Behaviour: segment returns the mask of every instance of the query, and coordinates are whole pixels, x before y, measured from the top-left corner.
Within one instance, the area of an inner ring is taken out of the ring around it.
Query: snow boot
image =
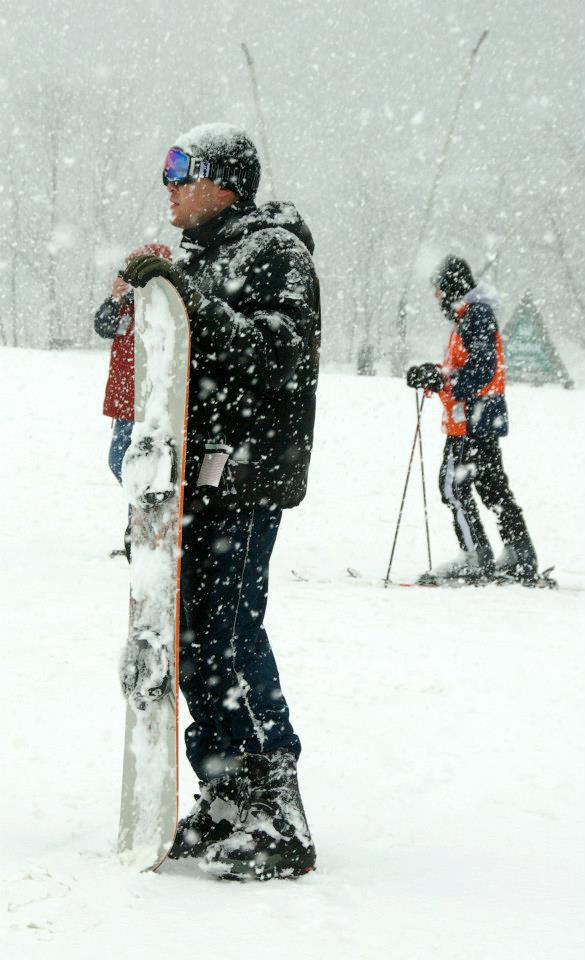
[[[248,754],[244,760],[250,793],[247,808],[242,809],[239,827],[224,840],[209,846],[200,867],[206,872],[221,879],[255,880],[268,880],[274,878],[293,878],[309,872],[315,868],[316,854],[304,811],[297,780],[296,759],[290,751],[279,750],[266,754]]]
[[[538,578],[538,564],[535,549],[529,537],[525,537],[524,539],[505,545],[504,550],[495,563],[495,571],[496,579],[509,580],[527,584],[534,584]]]
[[[167,856],[172,859],[180,859],[188,857],[202,857],[210,844],[225,840],[231,834],[239,820],[239,810],[242,803],[242,786],[246,787],[246,781],[242,782],[233,776],[218,778],[200,786],[201,794],[194,797],[196,803],[188,816],[180,820],[174,842]]]
[[[470,551],[461,551],[459,555],[455,560],[439,565],[421,576],[417,582],[423,585],[439,585],[444,582],[450,582],[457,581],[462,583],[477,584],[489,582],[494,576],[494,562],[493,553],[490,546],[486,545]]]

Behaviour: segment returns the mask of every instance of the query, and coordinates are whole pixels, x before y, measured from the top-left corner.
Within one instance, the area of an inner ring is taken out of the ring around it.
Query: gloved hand
[[[406,380],[408,386],[415,388],[423,388],[432,392],[440,392],[444,387],[444,382],[439,368],[434,363],[426,363],[418,366],[413,366],[407,371]]]
[[[203,298],[200,292],[190,285],[189,279],[178,267],[164,258],[149,254],[145,254],[134,259],[128,264],[124,270],[119,272],[119,276],[133,287],[144,287],[152,278],[161,277],[172,283],[184,301],[189,315],[196,315]]]

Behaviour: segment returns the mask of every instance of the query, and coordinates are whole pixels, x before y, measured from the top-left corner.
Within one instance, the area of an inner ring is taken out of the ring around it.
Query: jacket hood
[[[484,281],[480,281],[475,287],[466,294],[459,302],[459,304],[473,304],[480,303],[488,305],[494,311],[500,307],[501,301],[500,296],[493,286]]]
[[[292,202],[270,201],[258,207],[253,203],[236,203],[229,207],[216,217],[201,226],[184,232],[181,246],[188,251],[202,250],[211,245],[222,242],[231,242],[259,231],[272,228],[284,229],[298,238],[312,255],[314,248],[313,237],[307,225]]]
[[[261,206],[250,209],[239,218],[226,225],[225,235],[238,237],[246,233],[251,233],[270,228],[279,228],[287,230],[303,242],[312,255],[314,248],[314,241],[309,228],[292,202],[269,201]]]

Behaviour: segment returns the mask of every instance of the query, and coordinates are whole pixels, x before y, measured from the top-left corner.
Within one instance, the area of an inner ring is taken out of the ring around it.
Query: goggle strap
[[[194,176],[196,179],[205,178],[212,179],[211,174],[213,164],[209,161],[205,160],[199,161],[199,168],[197,172],[194,169],[197,163],[196,158],[191,158],[190,169],[190,176]]]
[[[200,160],[194,157],[189,157],[188,179],[193,180],[204,178],[218,181],[232,185],[238,192],[242,192],[247,180],[249,181],[250,175],[249,171],[239,163],[231,163],[227,160],[220,164],[216,161]],[[254,178],[251,193],[255,193],[258,185],[259,175]]]

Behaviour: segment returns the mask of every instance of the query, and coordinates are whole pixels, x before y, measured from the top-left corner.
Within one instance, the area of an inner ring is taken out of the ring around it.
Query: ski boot
[[[225,840],[233,831],[239,821],[239,812],[242,801],[242,783],[234,775],[213,780],[206,784],[200,785],[201,795],[195,795],[195,805],[188,816],[180,820],[174,842],[168,854],[169,858],[177,860],[188,857],[202,857],[210,844]]]
[[[200,867],[206,872],[221,879],[255,880],[268,880],[274,878],[293,878],[309,872],[315,868],[316,854],[307,823],[299,790],[295,756],[290,752],[278,750],[267,754],[247,754],[245,766],[250,791],[248,807],[242,810],[239,827],[226,839],[209,846]]]
[[[530,586],[536,584],[539,578],[536,554],[531,540],[527,538],[505,545],[504,550],[495,563],[495,578],[501,582],[513,581]]]
[[[479,585],[489,583],[494,578],[494,562],[492,548],[488,545],[483,547],[479,547],[471,551],[461,551],[458,557],[454,560],[438,566],[419,577],[417,583],[422,585],[439,586],[444,583],[452,585],[458,583],[462,585],[466,584]]]

